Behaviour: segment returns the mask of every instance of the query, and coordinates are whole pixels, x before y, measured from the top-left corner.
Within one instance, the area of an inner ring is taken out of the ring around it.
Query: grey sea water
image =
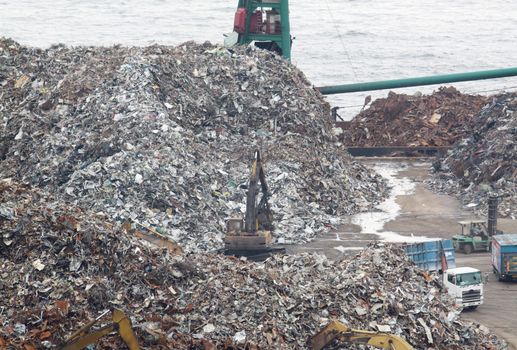
[[[292,34],[295,38],[292,62],[300,68],[315,85],[339,84],[517,66],[517,0],[387,0],[383,1],[365,0],[326,0],[320,1],[290,0]],[[178,44],[188,40],[222,42],[224,33],[231,31],[237,0],[87,0],[0,0],[0,36],[10,37],[24,44],[45,47],[55,43],[97,45],[123,44],[127,45]],[[517,78],[502,79],[453,84],[465,92],[494,93],[503,89],[516,90]],[[371,94],[374,98],[386,96],[387,90],[373,93],[362,93],[333,96],[328,99],[334,106],[361,106],[366,95]],[[396,90],[412,93],[416,91],[429,92],[438,86]],[[344,109],[345,118],[350,118],[358,111],[358,107]]]

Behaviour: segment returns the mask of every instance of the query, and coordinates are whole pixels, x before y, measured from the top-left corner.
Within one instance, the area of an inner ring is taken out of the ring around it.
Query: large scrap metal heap
[[[489,99],[485,96],[463,94],[452,87],[443,87],[429,95],[416,94],[414,95],[400,94],[389,92],[387,98],[380,98],[374,101],[353,119],[340,137],[344,145],[352,147],[365,146],[369,147],[382,146],[450,146],[466,135],[465,124],[468,124]]]
[[[212,349],[216,348],[279,349],[307,348],[308,340],[333,318],[355,329],[388,332],[402,337],[417,349],[506,349],[506,344],[485,327],[462,319],[459,310],[440,288],[437,277],[425,277],[397,246],[372,244],[355,256],[335,263],[319,255],[278,255],[260,263],[208,253],[222,247],[226,218],[244,214],[251,155],[259,148],[267,173],[275,236],[289,242],[305,242],[338,224],[339,216],[369,209],[387,194],[382,178],[349,158],[335,136],[328,105],[297,69],[272,53],[246,48],[226,49],[209,44],[187,43],[177,47],[111,48],[53,46],[46,50],[24,47],[11,40],[0,39],[0,51],[0,249],[0,349],[54,349],[82,325],[115,307],[129,317],[140,346],[145,349]],[[100,350],[124,347],[118,336],[107,336],[96,345]],[[487,131],[487,147],[483,148],[489,157],[499,146],[505,153],[511,143],[498,146],[491,131]],[[511,122],[515,116],[496,102],[483,112],[500,111]],[[156,247],[159,237],[172,237],[186,253],[170,242]],[[491,173],[509,174],[507,163],[500,163]],[[431,115],[430,123],[451,120],[447,115]],[[510,133],[503,124],[495,130],[509,137]],[[155,234],[155,241],[143,239],[148,231]],[[454,170],[453,156],[446,162]],[[504,117],[494,123],[506,123]]]
[[[429,181],[429,185],[436,190],[454,194],[460,196],[464,204],[486,215],[488,194],[496,194],[500,199],[498,212],[501,217],[517,218],[517,93],[507,93],[492,97],[484,107],[466,126],[467,135],[454,145],[452,149],[446,156],[435,163],[436,176],[434,180]]]
[[[338,319],[351,327],[389,332],[403,337],[417,349],[503,349],[507,346],[485,327],[461,319],[459,312],[447,295],[439,291],[438,277],[427,280],[398,247],[374,244],[350,259],[334,262],[320,255],[274,256],[262,264],[229,257],[208,254],[174,255],[163,249],[153,248],[133,236],[101,214],[91,210],[73,208],[40,190],[4,180],[0,182],[1,211],[0,230],[3,234],[0,246],[1,271],[0,346],[16,349],[54,348],[75,329],[113,307],[121,308],[130,318],[140,346],[147,349],[210,349],[227,347],[285,349],[306,348],[307,340],[332,318]],[[101,338],[98,349],[113,349],[123,347],[118,336]]]
[[[276,223],[275,235],[290,242],[305,242],[336,224],[336,216],[368,209],[385,195],[385,185],[381,177],[350,159],[346,152],[335,147],[328,106],[299,70],[275,55],[266,51],[235,48],[230,51],[210,44],[187,43],[178,47],[106,48],[56,46],[46,50],[23,47],[10,40],[1,40],[0,44],[1,94],[0,178],[10,177],[51,191],[73,205],[96,209],[118,222],[130,220],[172,236],[186,251],[205,251],[224,247],[225,218],[244,214],[249,170],[255,148],[261,149],[272,195],[270,199]]]

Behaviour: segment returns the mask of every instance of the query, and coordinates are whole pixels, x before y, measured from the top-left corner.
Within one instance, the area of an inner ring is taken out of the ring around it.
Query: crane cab
[[[238,33],[237,43],[241,45],[246,45],[254,42],[255,46],[275,52],[289,60],[291,56],[291,43],[288,0],[269,0],[265,1],[255,0],[239,0],[238,7],[235,14],[234,23],[234,33]]]

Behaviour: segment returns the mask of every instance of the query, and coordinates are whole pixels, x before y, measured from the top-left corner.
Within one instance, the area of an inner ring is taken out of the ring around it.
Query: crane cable
[[[353,74],[354,76],[354,83],[358,81],[356,72],[352,62],[351,57],[344,43],[344,41],[336,21],[335,20],[330,7],[329,4],[328,0],[324,0],[331,19],[344,51],[346,55]]]

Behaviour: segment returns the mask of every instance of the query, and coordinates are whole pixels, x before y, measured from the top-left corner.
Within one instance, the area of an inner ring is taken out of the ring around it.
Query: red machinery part
[[[244,33],[245,31],[245,27],[247,14],[247,10],[244,8],[238,8],[235,14],[234,23],[234,31],[238,33]]]
[[[252,14],[251,18],[250,29],[250,33],[258,33],[262,32],[262,12],[260,11],[256,11]]]

